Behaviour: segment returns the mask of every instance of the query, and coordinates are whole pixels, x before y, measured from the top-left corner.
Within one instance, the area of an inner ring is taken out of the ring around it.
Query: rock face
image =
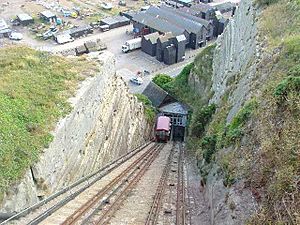
[[[230,92],[230,96],[229,101],[233,106],[227,118],[228,122],[230,122],[232,118],[238,111],[244,101],[248,98],[256,70],[256,65],[254,62],[260,50],[257,41],[257,22],[256,24],[257,11],[254,7],[254,0],[241,0],[240,6],[236,11],[234,18],[230,21],[226,28],[224,33],[218,38],[214,56],[213,65],[212,88],[214,95],[211,100],[211,103],[220,103],[222,97],[226,92]]]
[[[231,105],[227,118],[227,122],[229,123],[246,101],[252,96],[255,91],[255,86],[258,81],[256,77],[256,68],[260,53],[260,47],[258,43],[257,36],[258,31],[256,19],[258,15],[254,5],[254,1],[250,0],[242,0],[239,7],[236,11],[235,15],[226,28],[225,32],[218,38],[213,60],[212,92],[214,93],[213,97],[210,99],[210,103],[220,104],[223,98],[227,95],[229,105]],[[238,181],[229,188],[225,187],[223,183],[223,177],[220,173],[220,169],[217,164],[213,164],[207,177],[205,192],[205,196],[210,210],[210,218],[211,224],[218,225],[224,225],[245,224],[247,220],[255,211],[256,207],[256,203],[249,189],[245,188],[246,186],[242,180]],[[230,149],[224,149],[221,151],[230,151]]]
[[[72,183],[82,177],[98,169],[110,161],[143,143],[150,138],[151,130],[151,126],[147,121],[144,115],[144,110],[142,104],[137,102],[137,99],[129,93],[125,83],[121,78],[115,75],[115,66],[113,54],[105,52],[100,55],[96,53],[90,56],[97,60],[101,66],[99,74],[94,77],[89,78],[82,83],[75,97],[69,100],[73,106],[72,112],[58,123],[53,135],[54,139],[49,148],[44,150],[39,160],[26,174],[19,184],[15,185],[5,197],[1,209],[5,212],[19,211],[35,203],[39,200]]]

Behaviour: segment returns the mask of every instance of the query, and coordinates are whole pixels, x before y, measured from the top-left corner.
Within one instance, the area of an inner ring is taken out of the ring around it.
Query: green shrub
[[[203,157],[207,163],[210,163],[212,159],[213,154],[216,152],[216,136],[214,135],[210,136],[206,136],[202,139],[201,146],[203,153]]]
[[[169,85],[167,84],[173,81],[173,78],[168,75],[164,74],[159,74],[155,76],[152,80],[152,81],[160,87],[165,90],[167,90],[166,85]]]
[[[257,3],[262,6],[265,5],[270,5],[278,2],[280,0],[256,0]]]
[[[196,137],[201,137],[201,136],[204,132],[207,125],[211,120],[212,116],[215,112],[216,110],[216,105],[214,104],[204,107],[199,109],[194,112],[193,118],[191,124],[191,134]]]
[[[135,94],[135,95],[140,102],[143,103],[145,110],[145,115],[149,123],[150,121],[150,123],[154,122],[155,117],[156,113],[155,109],[152,104],[152,103],[148,97],[142,94]]]
[[[237,114],[233,119],[231,123],[225,128],[222,140],[222,145],[224,146],[228,146],[235,143],[240,140],[240,139],[243,135],[243,127],[245,124],[249,119],[253,113],[253,111],[257,108],[258,104],[256,100],[257,99],[252,99],[244,105],[244,106]]]
[[[300,76],[296,77],[290,76],[280,82],[275,89],[274,94],[274,96],[281,100],[286,99],[289,93],[293,92],[298,95],[300,94]]]

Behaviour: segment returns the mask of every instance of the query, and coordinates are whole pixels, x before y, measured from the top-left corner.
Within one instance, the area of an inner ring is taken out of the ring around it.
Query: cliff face
[[[204,194],[209,210],[210,224],[265,224],[270,223],[295,224],[299,223],[299,187],[299,160],[299,146],[300,134],[299,129],[300,123],[299,114],[300,72],[299,68],[300,44],[299,24],[300,20],[300,8],[299,1],[288,0],[276,1],[242,0],[235,15],[217,41],[214,52],[204,50],[195,61],[195,66],[189,77],[189,86],[202,98],[209,99],[209,104],[215,104],[216,111],[209,111],[207,105],[198,106],[193,105],[196,110],[192,120],[192,129],[200,123],[206,128],[191,132],[191,147],[197,151],[198,163],[204,186]],[[211,58],[212,67],[206,63]],[[211,75],[208,79],[209,69]]]
[[[101,72],[95,76],[83,81],[75,97],[70,99],[73,109],[71,113],[59,122],[53,134],[54,138],[49,147],[41,155],[39,162],[30,168],[21,182],[10,189],[9,193],[6,194],[1,208],[6,212],[19,211],[71,183],[103,166],[105,164],[148,140],[152,128],[145,118],[142,104],[137,102],[137,99],[129,93],[125,83],[121,78],[115,75],[114,57],[111,53],[105,52],[100,55],[96,54],[90,56],[99,62]]]

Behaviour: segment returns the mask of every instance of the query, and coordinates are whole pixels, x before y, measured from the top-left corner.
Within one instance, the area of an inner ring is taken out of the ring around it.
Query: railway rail
[[[160,222],[158,221],[163,221],[163,224],[168,223],[167,221],[170,221],[170,218],[166,219],[159,217],[164,215],[167,211],[167,214],[171,213],[172,215],[172,210],[165,209],[165,211],[163,214],[162,211],[163,207],[162,206],[165,202],[168,206],[172,200],[172,199],[176,199],[175,203],[176,213],[174,221],[176,225],[187,225],[186,211],[187,209],[186,204],[186,189],[184,167],[184,151],[181,143],[174,143],[173,147],[166,164],[163,172],[160,179],[148,216],[146,220],[145,225],[154,225]],[[176,196],[171,196],[173,192],[171,191],[176,187]],[[170,172],[178,172],[175,176]],[[175,180],[178,182],[175,186],[173,183]],[[174,164],[176,166],[174,169]]]
[[[181,143],[179,145],[179,157],[178,164],[177,191],[176,211],[176,225],[185,225],[186,223],[186,211],[185,207],[186,203],[185,200],[186,192],[185,188],[184,169],[184,152]]]
[[[13,224],[28,224],[32,225],[39,224],[44,220],[69,202],[76,198],[79,195],[84,192],[93,185],[100,180],[117,168],[138,154],[149,146],[152,142],[148,142],[125,154],[121,156],[112,162],[106,165],[102,168],[95,172],[87,176],[82,178],[76,182],[52,195],[38,203],[18,213],[6,220],[0,223],[0,225]],[[31,218],[29,221],[27,217]]]
[[[83,205],[79,208],[62,223],[64,225],[69,225],[78,223],[85,224],[106,224],[113,214],[118,208],[126,196],[142,176],[154,160],[159,153],[163,145],[156,144],[134,161],[129,167],[116,177],[112,181],[99,191]]]

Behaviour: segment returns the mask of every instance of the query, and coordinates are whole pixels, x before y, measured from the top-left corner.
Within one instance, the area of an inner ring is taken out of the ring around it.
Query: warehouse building
[[[183,33],[185,33],[185,31],[183,28],[176,26],[168,21],[165,20],[157,16],[148,13],[148,9],[147,11],[141,12],[137,14],[132,18],[134,30],[139,35],[144,35],[155,32],[160,32],[158,33],[164,34],[170,32],[174,35],[179,35]],[[147,29],[147,32],[143,31]]]
[[[108,17],[101,20],[100,23],[101,27],[103,25],[108,25],[110,30],[111,29],[112,29],[127,25],[131,24],[130,23],[130,19],[128,19],[128,18],[124,16],[121,16],[117,15],[119,16]]]
[[[156,33],[153,33],[146,35],[142,37],[141,50],[146,53],[152,56],[154,56],[156,55],[157,41],[160,35],[158,32],[154,32]]]
[[[180,16],[200,24],[205,28],[205,32],[203,32],[203,36],[206,32],[206,40],[210,40],[213,39],[213,23],[210,21],[208,21],[199,17],[195,16],[188,11],[185,10],[191,9],[186,7],[180,9],[180,10],[173,9],[169,7],[162,6],[161,8],[170,12],[174,14],[176,14]]]
[[[143,32],[143,29],[148,28],[150,33],[157,31],[161,33],[165,33],[170,32],[175,36],[179,35],[184,34],[187,40],[187,46],[193,49],[197,49],[198,48],[206,45],[207,33],[208,33],[207,26],[207,21],[202,20],[202,21],[191,15],[181,13],[176,10],[169,7],[160,7],[162,8],[155,7],[151,7],[146,11],[138,14],[133,17],[133,24],[136,29]]]
[[[24,13],[22,14],[18,14],[17,16],[17,20],[21,25],[26,26],[31,24],[34,23],[34,19],[29,15]]]

